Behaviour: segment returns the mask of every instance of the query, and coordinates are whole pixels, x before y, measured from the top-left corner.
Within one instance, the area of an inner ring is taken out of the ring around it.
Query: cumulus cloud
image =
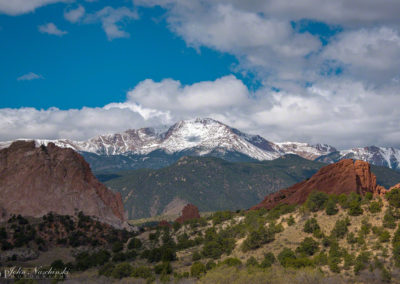
[[[59,29],[58,28],[54,23],[49,23],[42,25],[38,26],[38,30],[42,33],[50,34],[51,35],[62,36],[68,33],[67,31],[63,31]]]
[[[328,143],[340,148],[370,145],[399,146],[400,134],[400,126],[398,119],[400,112],[395,106],[400,104],[397,84],[378,88],[367,86],[362,82],[340,78],[320,81],[319,83],[304,89],[302,93],[281,91],[273,91],[268,88],[262,88],[253,93],[235,76],[226,76],[216,80],[186,85],[182,85],[179,81],[168,79],[157,82],[145,80],[129,91],[125,102],[114,102],[100,108],[88,108],[65,110],[54,108],[46,110],[39,110],[31,108],[9,109],[0,109],[0,140],[22,138],[58,138],[85,139],[99,134],[116,132],[132,128],[174,123],[179,120],[197,117],[210,117],[249,133],[259,134],[272,141],[299,141],[315,143]]]
[[[400,8],[400,2],[396,0],[377,1],[373,0],[352,0],[354,1],[340,0],[333,1],[327,0],[299,0],[295,1],[289,0],[254,0],[250,1],[234,0],[194,0],[190,1],[180,0],[132,0],[137,5],[150,6],[154,6],[158,5],[168,9],[174,10],[174,13],[182,13],[187,9],[196,7],[199,12],[204,12],[205,7],[213,8],[216,3],[229,4],[233,6],[237,9],[254,13],[260,13],[271,16],[272,15],[276,18],[297,20],[306,19],[313,19],[330,24],[343,25],[351,27],[368,26],[378,23],[391,24],[398,24],[400,20],[398,16],[398,12]]]
[[[124,24],[133,19],[138,19],[139,17],[138,13],[126,7],[113,8],[109,6],[107,6],[93,14],[88,15],[85,19],[85,23],[91,23],[99,21],[102,23],[103,30],[104,30],[107,36],[108,40],[112,40],[118,38],[129,38],[130,34],[124,30]]]
[[[32,72],[30,72],[28,73],[23,75],[17,78],[18,81],[29,81],[39,79],[43,79],[45,78],[41,75],[36,74]]]
[[[332,60],[336,60],[343,64],[353,76],[360,77],[372,81],[390,81],[399,77],[400,53],[400,37],[399,32],[392,28],[384,27],[379,28],[354,30],[344,32],[338,35],[336,39],[330,44],[326,48],[323,53],[324,58]]]
[[[339,1],[319,0],[260,0],[250,1],[228,0],[134,0],[135,5],[149,7],[160,5],[166,10],[165,16],[171,30],[183,38],[189,46],[200,47],[204,46],[235,55],[239,60],[239,66],[235,71],[251,71],[256,74],[265,86],[299,92],[304,86],[322,79],[327,75],[335,74],[334,69],[339,69],[341,73],[372,84],[381,84],[383,80],[398,80],[396,67],[400,58],[398,44],[400,21],[397,12],[400,8],[400,1],[389,0],[384,3],[371,0]],[[338,27],[336,37],[329,39],[326,46],[323,45],[318,35],[312,35],[305,30],[300,32],[294,28],[293,22],[306,20]]]
[[[81,5],[80,4],[77,8],[73,9],[66,10],[64,13],[64,18],[70,22],[75,23],[82,19],[85,14],[85,8]]]
[[[38,8],[46,5],[55,3],[60,2],[67,2],[71,0],[0,0],[0,13],[6,14],[9,15],[18,15],[27,13],[32,12]]]

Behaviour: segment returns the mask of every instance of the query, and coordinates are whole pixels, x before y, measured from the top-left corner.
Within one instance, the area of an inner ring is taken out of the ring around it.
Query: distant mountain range
[[[81,153],[89,163],[95,172],[112,172],[118,170],[146,168],[160,168],[170,165],[183,156],[212,156],[235,162],[242,161],[254,161],[273,160],[288,154],[295,154],[307,159],[330,163],[346,158],[360,159],[375,165],[384,166],[396,170],[400,170],[400,149],[386,148],[373,146],[339,151],[332,146],[324,144],[311,145],[307,143],[291,142],[284,142],[278,143],[269,141],[258,135],[250,135],[212,119],[206,118],[180,121],[169,127],[132,129],[121,133],[102,135],[83,141],[75,141],[66,139],[50,140],[36,139],[36,144],[47,145],[50,141],[60,147],[71,148]],[[12,141],[0,142],[0,149],[9,146]]]

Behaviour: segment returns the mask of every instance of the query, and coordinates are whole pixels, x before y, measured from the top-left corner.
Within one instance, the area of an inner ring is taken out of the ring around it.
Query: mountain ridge
[[[197,118],[189,120],[182,120],[170,126],[140,128],[127,130],[120,133],[100,135],[84,141],[77,141],[66,139],[49,140],[43,139],[35,139],[36,145],[46,145],[51,142],[60,147],[73,149],[82,154],[96,172],[143,168],[158,168],[170,165],[183,156],[212,156],[222,158],[231,161],[273,160],[287,154],[295,154],[307,159],[320,161],[326,163],[332,163],[349,158],[363,160],[375,165],[388,167],[393,169],[400,170],[400,149],[371,146],[346,150],[338,150],[333,146],[325,144],[311,144],[299,142],[272,142],[259,135],[247,134],[211,118]],[[13,141],[0,142],[0,149],[9,146]]]

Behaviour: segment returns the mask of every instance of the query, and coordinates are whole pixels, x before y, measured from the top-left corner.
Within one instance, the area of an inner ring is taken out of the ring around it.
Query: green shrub
[[[291,261],[296,259],[296,255],[295,254],[292,250],[288,248],[285,248],[279,253],[278,258],[278,259],[280,263],[283,267],[287,267],[289,266]]]
[[[381,270],[381,278],[384,283],[390,283],[392,278],[391,272],[384,267]]]
[[[378,213],[382,211],[382,202],[374,201],[370,203],[368,208],[371,213]]]
[[[146,258],[149,262],[169,261],[173,261],[176,260],[176,253],[172,248],[161,246],[163,247],[156,248],[150,249],[152,250],[147,250],[142,253],[142,258]]]
[[[111,273],[112,273],[115,267],[115,264],[114,264],[110,262],[111,263],[108,263],[104,265],[99,269],[98,273],[99,275],[103,275],[107,277],[111,277]]]
[[[348,211],[348,212],[350,216],[358,216],[362,214],[363,212],[363,208],[362,210],[361,205],[362,198],[361,196],[353,192],[348,195],[347,203]]]
[[[180,223],[176,222],[175,221],[172,225],[175,232],[179,230],[180,229],[182,225]]]
[[[178,244],[177,242],[177,248],[180,249],[184,249],[195,246],[196,244],[197,243],[193,240],[189,239],[189,236],[185,233],[181,234],[177,237]]]
[[[65,265],[62,260],[58,259],[58,260],[53,261],[50,266],[54,269],[57,270],[61,271],[64,270],[65,266]]]
[[[371,192],[367,192],[365,195],[365,199],[369,201],[373,199],[373,194]]]
[[[258,266],[259,264],[255,257],[253,256],[252,256],[247,260],[246,265],[247,267],[252,266]]]
[[[270,227],[266,229],[263,225],[258,230],[254,231],[252,231],[242,244],[242,249],[244,252],[255,249],[260,247],[264,244],[271,242],[275,239],[275,234],[276,228],[274,227]]]
[[[274,254],[271,252],[269,252],[265,254],[264,257],[263,261],[260,263],[260,267],[265,268],[271,267],[273,263],[275,263],[276,260]]]
[[[171,274],[172,272],[172,268],[170,264],[170,262],[162,262],[162,263],[155,266],[154,269],[155,274]]]
[[[122,243],[118,241],[119,242],[115,242],[112,246],[112,251],[115,253],[119,252],[123,250],[123,245]]]
[[[212,220],[214,225],[220,224],[221,223],[227,220],[229,220],[233,217],[233,213],[229,211],[221,211],[214,213],[212,216]]]
[[[394,261],[396,266],[399,267],[400,267],[400,243],[398,242],[393,244],[393,251],[392,249],[393,257]]]
[[[340,260],[339,258],[329,258],[328,261],[329,268],[332,272],[336,273],[340,273],[340,268],[338,264],[339,264]]]
[[[308,197],[306,202],[305,203],[306,208],[313,212],[316,212],[324,208],[327,201],[328,201],[329,197],[326,193],[322,192],[314,191]]]
[[[347,237],[347,241],[349,244],[353,244],[357,243],[357,239],[354,233],[353,232],[349,232],[351,233],[348,233]]]
[[[211,260],[207,262],[206,265],[206,270],[210,270],[216,267],[218,265],[212,260]]]
[[[295,224],[295,220],[293,216],[291,215],[290,215],[287,221],[287,225],[290,226],[294,225]]]
[[[133,271],[133,267],[128,263],[120,263],[116,265],[111,274],[112,277],[115,278],[120,279],[125,277],[129,277],[132,273]]]
[[[359,274],[359,272],[365,269],[370,260],[370,253],[368,252],[361,252],[357,257],[355,260],[354,266],[354,270],[355,274]]]
[[[304,228],[304,232],[309,233],[313,233],[318,230],[320,230],[320,227],[316,219],[315,218],[311,218],[305,222]]]
[[[389,231],[385,230],[384,231],[380,233],[379,237],[379,241],[382,242],[389,242],[390,240],[390,235]]]
[[[345,194],[343,193],[338,196],[338,201],[340,205],[343,209],[347,209],[348,207],[348,196]]]
[[[191,270],[191,276],[193,277],[200,278],[201,276],[202,275],[206,273],[206,267],[203,263],[199,262],[194,262],[191,267],[190,272]]]
[[[333,229],[331,233],[332,236],[336,238],[343,238],[346,234],[348,231],[348,226],[350,225],[350,221],[348,217],[344,218],[346,219],[337,220]]]
[[[312,238],[308,237],[304,239],[297,248],[296,251],[298,253],[310,256],[314,255],[318,250],[319,248],[319,243]]]
[[[205,230],[205,236],[204,245],[202,251],[203,256],[212,258],[217,259],[224,253],[229,255],[235,247],[235,239],[230,237],[226,237],[222,232],[219,234],[217,233],[215,228],[213,227]]]
[[[290,213],[294,212],[296,205],[291,205],[283,203],[276,206],[268,212],[267,217],[267,219],[271,220],[275,220],[279,219],[280,216]],[[260,216],[262,216],[261,214]]]
[[[400,208],[400,190],[399,188],[395,188],[385,194],[385,196],[388,201],[390,205],[396,208]]]
[[[338,212],[338,208],[337,208],[335,200],[334,200],[330,198],[329,199],[326,204],[326,208],[325,210],[327,215],[336,215]]]
[[[128,245],[128,249],[132,250],[133,249],[138,249],[142,247],[142,243],[140,239],[136,238],[132,238],[129,242]]]
[[[0,229],[0,240],[7,240],[8,236],[8,235],[5,228],[3,227],[1,228]]]
[[[386,210],[383,221],[383,225],[384,227],[394,229],[396,226],[396,218],[394,214],[393,209],[390,207]]]
[[[315,255],[314,258],[314,263],[318,264],[319,265],[327,265],[328,263],[328,257],[325,252],[321,251],[323,252],[319,252],[321,253]]]
[[[201,256],[199,252],[197,251],[195,251],[192,256],[192,260],[195,261],[197,261],[201,259]]]
[[[148,267],[142,266],[138,266],[140,267],[134,267],[131,275],[132,277],[139,278],[147,279],[152,278],[153,274],[152,269]]]
[[[344,256],[344,269],[350,269],[351,266],[354,266],[355,258],[353,254],[349,254],[347,252]]]

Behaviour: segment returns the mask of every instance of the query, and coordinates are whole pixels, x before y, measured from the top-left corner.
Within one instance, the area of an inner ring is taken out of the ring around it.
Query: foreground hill
[[[81,219],[77,224],[71,223],[71,228],[85,232],[85,228],[92,228],[90,234],[78,242],[71,238],[66,242],[56,242],[50,237],[57,233],[54,228],[63,229],[63,216],[46,217],[31,223],[40,233],[48,251],[38,251],[39,255],[17,255],[17,262],[11,257],[4,260],[5,265],[18,265],[24,267],[33,267],[44,264],[61,270],[68,266],[67,283],[220,283],[298,283],[399,283],[400,267],[399,189],[395,189],[384,197],[362,196],[353,192],[347,195],[329,195],[319,192],[312,193],[303,205],[280,205],[268,211],[264,209],[251,211],[229,212],[217,212],[206,218],[191,219],[182,224],[162,222],[156,227],[144,227],[134,236],[125,232],[106,231],[107,237],[95,241],[104,229],[86,220],[83,225]],[[7,236],[4,256],[17,253],[16,249],[9,249],[11,240],[15,241],[14,246],[21,246],[25,242],[18,242],[20,236],[15,237],[15,228],[29,227],[29,222],[18,216],[4,225],[0,238]],[[64,254],[56,254],[61,248]],[[77,247],[82,242],[87,245]]]
[[[7,148],[0,150],[0,212],[2,212],[0,219],[8,219],[12,214],[35,217],[40,217],[50,212],[65,215],[75,215],[79,210],[87,215],[94,216],[99,220],[117,226],[121,226],[124,220],[124,210],[120,194],[115,194],[98,181],[92,173],[89,166],[85,161],[82,156],[71,149],[60,148],[51,143],[46,146],[36,147],[34,141],[16,141]]]
[[[232,210],[248,208],[260,202],[266,195],[287,187],[310,177],[326,164],[305,159],[295,155],[287,155],[272,161],[231,163],[221,159],[208,157],[184,157],[171,166],[156,170],[147,169],[132,171],[124,171],[112,174],[98,175],[99,179],[112,189],[121,193],[129,219],[143,218],[163,214],[177,214],[185,204],[190,203],[196,204],[202,212],[207,211]],[[372,167],[372,171],[377,175],[377,182],[388,188],[400,181],[400,173],[386,168]]]

